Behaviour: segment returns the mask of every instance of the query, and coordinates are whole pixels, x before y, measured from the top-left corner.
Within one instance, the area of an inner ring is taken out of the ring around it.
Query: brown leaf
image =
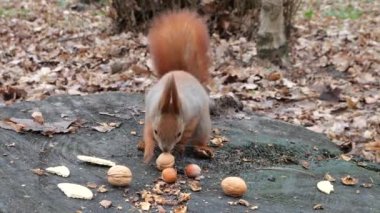
[[[315,204],[313,207],[314,210],[323,210],[324,208],[322,204]]]
[[[150,209],[151,204],[148,202],[141,202],[140,204],[140,208],[145,211],[149,211]]]
[[[16,123],[8,119],[4,119],[3,121],[0,121],[0,127],[6,129],[11,130],[15,130],[13,131],[20,133],[18,132],[22,132],[25,128],[25,126],[21,124]]]
[[[122,122],[113,122],[109,123],[97,123],[101,125],[92,127],[92,129],[94,129],[100,132],[104,133],[109,132],[115,128],[119,127],[121,123]]]
[[[31,119],[30,119],[9,118],[4,121],[0,121],[0,127],[2,128],[15,130],[16,132],[27,131],[41,132],[45,135],[50,135],[56,133],[66,133],[71,131],[70,127],[71,123],[72,125],[76,120],[61,121],[55,122],[50,123],[46,122],[42,125],[38,123]]]
[[[186,213],[187,211],[187,206],[185,205],[181,205],[179,206],[174,208],[174,213]]]
[[[346,176],[341,178],[341,182],[345,185],[349,185],[352,186],[357,184],[358,183],[358,179],[356,178],[354,178],[349,175]]]
[[[267,79],[270,81],[276,81],[281,79],[282,77],[282,76],[281,72],[275,71],[273,73],[272,71],[269,75],[268,73]]]
[[[324,179],[331,182],[335,182],[336,179],[328,173],[326,173],[324,177]]]
[[[365,150],[370,151],[375,151],[380,152],[380,141],[375,141],[377,142],[371,142],[364,145]]]
[[[36,169],[32,169],[32,172],[37,175],[40,176],[46,175],[45,170],[41,168],[34,168]]]
[[[192,191],[197,192],[202,190],[202,189],[201,185],[199,181],[190,180],[189,179],[188,184]]]
[[[247,200],[241,199],[238,200],[238,204],[240,204],[240,205],[248,207],[250,204]]]
[[[303,168],[308,169],[309,169],[310,165],[310,163],[308,161],[302,160],[300,162]]]
[[[44,122],[44,118],[41,112],[36,111],[31,114],[33,115],[31,115],[34,121],[42,125]]]
[[[103,185],[99,186],[99,188],[97,190],[97,192],[103,193],[108,192],[108,190],[105,185]]]

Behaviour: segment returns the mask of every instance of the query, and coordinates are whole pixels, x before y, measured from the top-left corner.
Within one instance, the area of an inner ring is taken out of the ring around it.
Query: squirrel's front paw
[[[212,158],[214,157],[214,153],[212,149],[210,147],[202,146],[195,146],[194,148],[194,152],[198,157],[207,158]]]

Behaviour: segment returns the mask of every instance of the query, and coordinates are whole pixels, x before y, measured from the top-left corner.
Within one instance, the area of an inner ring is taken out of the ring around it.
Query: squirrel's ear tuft
[[[181,105],[175,81],[173,75],[171,75],[165,85],[165,87],[162,95],[161,96],[159,107],[160,107],[161,113],[172,113],[179,114],[180,112]]]

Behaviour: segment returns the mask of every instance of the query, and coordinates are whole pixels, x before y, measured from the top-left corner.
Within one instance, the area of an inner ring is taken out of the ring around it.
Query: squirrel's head
[[[164,91],[160,99],[158,114],[153,121],[152,125],[154,138],[157,142],[160,149],[164,152],[171,152],[174,147],[182,138],[185,126],[184,122],[181,108],[181,104],[175,82],[174,77],[170,76],[166,83]]]

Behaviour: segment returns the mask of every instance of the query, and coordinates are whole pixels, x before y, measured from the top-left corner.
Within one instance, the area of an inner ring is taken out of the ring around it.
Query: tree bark
[[[260,15],[260,24],[258,34],[258,39],[257,43],[258,47],[258,56],[262,58],[266,58],[276,63],[281,63],[281,58],[287,54],[286,40],[285,31],[285,27],[283,11],[283,0],[262,0]]]

